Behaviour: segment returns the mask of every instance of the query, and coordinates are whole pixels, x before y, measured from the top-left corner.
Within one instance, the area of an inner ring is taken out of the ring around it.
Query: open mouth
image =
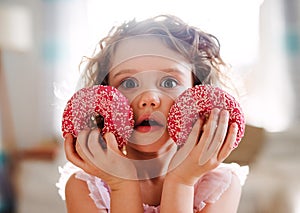
[[[142,132],[147,132],[152,131],[158,129],[162,127],[164,127],[164,125],[157,121],[153,119],[146,119],[142,120],[143,121],[137,123],[134,127],[135,130]]]
[[[164,126],[157,121],[153,119],[146,119],[135,125],[135,128],[141,126],[162,126],[160,127]]]

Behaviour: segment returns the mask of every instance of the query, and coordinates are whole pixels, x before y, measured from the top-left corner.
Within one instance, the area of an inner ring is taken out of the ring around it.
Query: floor
[[[244,187],[240,205],[238,213],[300,213],[300,183],[299,179],[300,175],[300,133],[296,130],[285,133],[267,133],[267,141],[253,165],[250,165],[250,173]],[[20,166],[19,187],[19,194],[18,213],[36,213],[41,212],[45,213],[62,212],[66,212],[64,203],[58,195],[55,184],[58,179],[58,171],[57,167],[65,161],[63,154],[59,154],[57,159],[53,161],[39,161],[27,160],[22,162]]]

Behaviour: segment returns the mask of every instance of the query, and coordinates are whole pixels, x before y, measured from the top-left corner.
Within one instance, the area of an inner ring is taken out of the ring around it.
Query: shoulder
[[[234,174],[231,179],[230,185],[229,186],[220,197],[220,198],[213,203],[207,203],[203,210],[201,212],[205,213],[206,212],[224,212],[222,213],[231,212],[237,212],[241,195],[242,187],[239,180],[238,176]]]
[[[195,186],[195,198],[194,202],[196,208],[202,210],[205,206],[205,209],[212,208],[208,206],[212,206],[216,207],[220,205],[219,202],[225,208],[226,205],[230,203],[229,208],[235,208],[238,204],[240,199],[241,189],[244,183],[248,173],[248,167],[242,167],[237,164],[221,164],[220,166],[201,177]],[[221,212],[228,212],[221,209]]]
[[[75,173],[71,175],[66,184],[65,189],[66,189],[65,192],[66,196],[69,195],[70,195],[77,191],[77,190],[81,192],[89,192],[88,187],[85,181],[81,180],[77,178],[76,177],[76,173]]]
[[[74,175],[71,175],[66,184],[65,190],[66,204],[68,212],[96,212],[98,211],[95,204],[89,195],[90,193],[88,186],[86,182],[75,177],[76,175],[77,174],[72,174]]]
[[[228,203],[230,203],[230,201],[239,202],[240,196],[241,196],[242,186],[239,178],[234,172],[231,179],[231,180],[228,187],[220,197],[221,198],[217,201],[224,203],[225,200]]]
[[[93,211],[97,206],[98,212],[104,209],[106,213],[110,203],[109,187],[100,179],[85,172],[68,161],[63,167],[59,167],[59,171],[60,175],[59,180],[56,184],[59,194],[63,200],[66,200],[66,204],[68,209],[68,212],[72,213],[77,212],[95,212]],[[81,201],[84,201],[85,205],[81,205],[84,203]]]

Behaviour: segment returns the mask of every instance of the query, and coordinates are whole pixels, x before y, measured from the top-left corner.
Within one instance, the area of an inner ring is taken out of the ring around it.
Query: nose
[[[157,108],[160,106],[160,98],[158,93],[153,91],[149,91],[142,93],[140,96],[138,104],[139,107],[142,108],[148,107]]]

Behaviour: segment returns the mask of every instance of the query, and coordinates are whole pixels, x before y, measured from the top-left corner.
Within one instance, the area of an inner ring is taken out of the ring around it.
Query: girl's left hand
[[[233,149],[237,134],[237,124],[233,123],[228,128],[229,114],[226,110],[213,109],[206,124],[200,119],[196,122],[185,144],[174,156],[169,166],[169,171],[167,177],[172,177],[172,179],[186,185],[194,185],[202,175],[215,168],[227,158]]]

